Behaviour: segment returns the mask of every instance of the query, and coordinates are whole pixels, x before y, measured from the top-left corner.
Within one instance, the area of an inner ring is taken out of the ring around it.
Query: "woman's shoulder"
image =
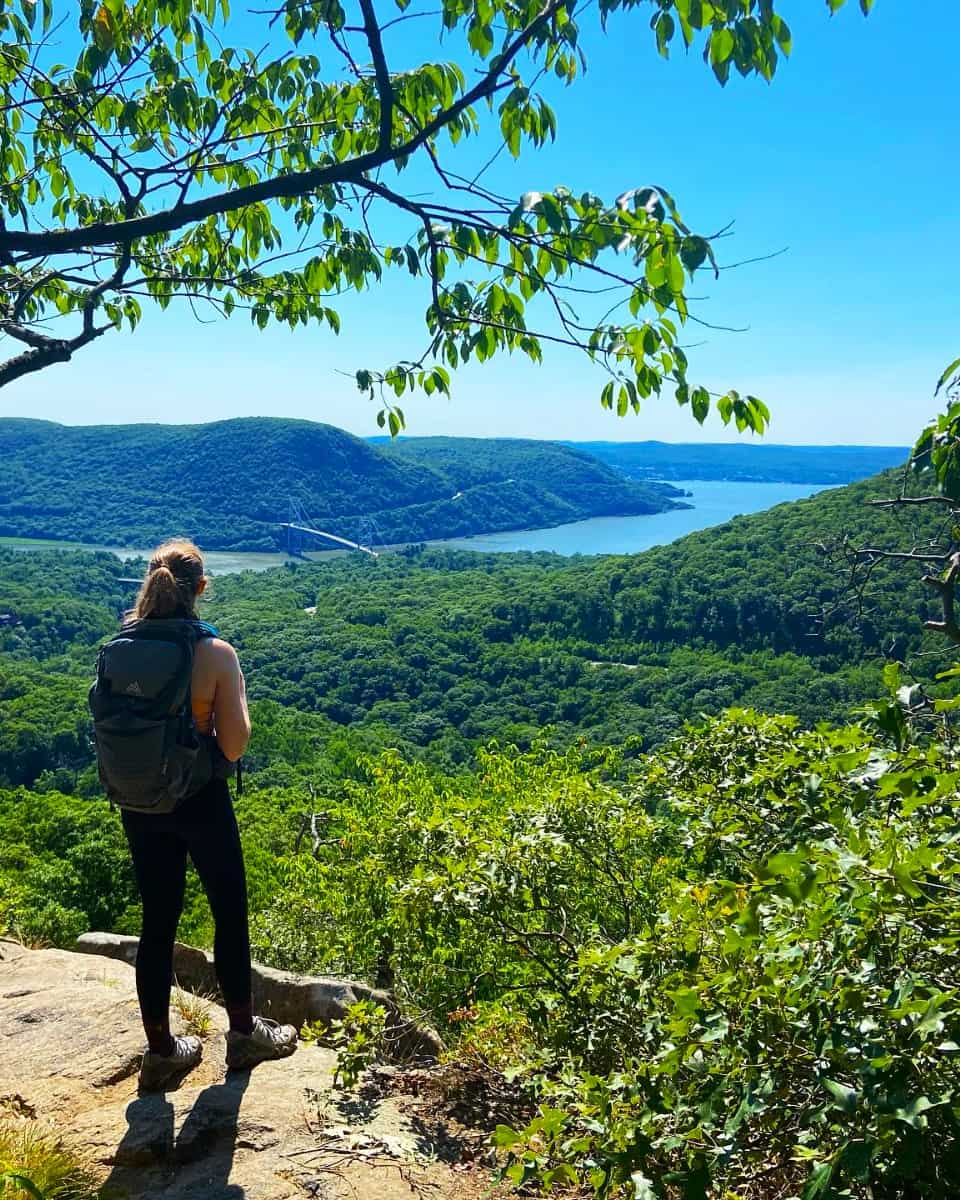
[[[203,653],[207,655],[214,655],[224,657],[236,657],[236,651],[230,643],[219,636],[207,637],[197,642],[196,647],[196,653]]]
[[[197,642],[195,650],[195,657],[198,662],[212,666],[233,667],[238,663],[238,657],[234,648],[228,641],[218,637],[209,637]]]

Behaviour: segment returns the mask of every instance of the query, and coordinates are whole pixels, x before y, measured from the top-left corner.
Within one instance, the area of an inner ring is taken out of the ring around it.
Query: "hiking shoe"
[[[200,1062],[202,1055],[202,1046],[200,1040],[193,1036],[174,1037],[174,1048],[172,1054],[165,1056],[148,1050],[144,1053],[139,1074],[139,1090],[144,1091],[159,1091],[168,1083],[183,1076]]]
[[[292,1025],[281,1025],[274,1020],[253,1016],[253,1033],[246,1034],[233,1030],[228,1031],[226,1038],[226,1061],[228,1069],[243,1069],[251,1067],[260,1062],[285,1057],[293,1053],[297,1044],[297,1031]]]

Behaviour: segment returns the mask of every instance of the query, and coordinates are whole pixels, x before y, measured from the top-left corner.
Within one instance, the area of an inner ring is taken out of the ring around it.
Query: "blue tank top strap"
[[[193,619],[192,623],[196,629],[200,638],[213,637],[219,637],[219,633],[216,627],[208,622],[197,619]]]

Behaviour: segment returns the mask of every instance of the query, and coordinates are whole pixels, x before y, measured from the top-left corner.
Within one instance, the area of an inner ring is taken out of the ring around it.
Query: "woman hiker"
[[[133,708],[144,692],[140,678],[120,690],[122,648],[127,647],[127,662],[145,660],[129,654],[129,645],[145,643],[155,650],[161,631],[188,632],[193,654],[185,710],[189,706],[195,728],[191,744],[204,743],[226,769],[192,791],[188,779],[182,786],[187,794],[167,812],[129,807],[118,797],[143,908],[142,928],[136,962],[137,993],[148,1046],[142,1061],[139,1079],[141,1090],[157,1090],[199,1064],[203,1050],[198,1037],[171,1035],[169,1013],[175,936],[183,905],[188,853],[208,897],[215,923],[214,956],[216,973],[229,1021],[226,1056],[228,1068],[247,1068],[261,1061],[290,1055],[296,1048],[297,1030],[253,1014],[246,883],[242,849],[226,776],[244,752],[251,733],[244,679],[235,649],[198,619],[196,606],[207,585],[201,553],[192,542],[176,540],[161,545],[152,556],[133,609],[126,614],[124,626],[111,645],[117,646],[109,691],[132,693],[128,705]],[[101,770],[110,773],[109,739],[95,722]]]

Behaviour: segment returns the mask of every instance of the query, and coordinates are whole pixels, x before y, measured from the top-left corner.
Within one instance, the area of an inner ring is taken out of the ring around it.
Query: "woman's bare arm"
[[[220,749],[229,760],[235,761],[241,757],[247,746],[251,732],[251,723],[246,699],[245,682],[236,652],[228,643],[217,639],[210,645],[216,654],[216,685],[213,708],[214,718],[214,733]]]

